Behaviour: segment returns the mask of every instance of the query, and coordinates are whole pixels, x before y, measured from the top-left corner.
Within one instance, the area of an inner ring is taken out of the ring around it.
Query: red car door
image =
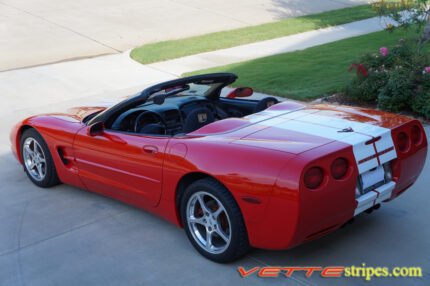
[[[165,151],[166,146],[170,138],[161,136],[157,137],[137,134],[118,132],[110,130],[105,130],[100,134],[91,136],[87,134],[88,126],[79,131],[74,142],[74,155],[81,179],[87,188],[91,191],[103,194],[120,200],[127,201],[133,200],[136,203],[151,206],[157,205],[161,196],[162,184],[162,169]]]

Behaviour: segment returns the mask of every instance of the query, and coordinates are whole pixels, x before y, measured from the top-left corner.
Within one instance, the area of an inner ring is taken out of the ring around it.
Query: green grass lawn
[[[180,57],[205,52],[266,40],[277,38],[320,28],[337,25],[364,19],[376,16],[370,5],[361,5],[322,13],[287,19],[270,23],[203,35],[189,38],[159,42],[145,45],[134,49],[131,53],[131,57],[142,64],[146,64]]]
[[[232,72],[238,74],[239,80],[233,85],[238,86],[249,86],[260,92],[301,100],[309,100],[343,90],[353,75],[348,72],[349,65],[366,52],[378,53],[381,46],[393,47],[401,37],[407,40],[417,36],[414,28],[408,31],[398,30],[392,33],[385,31],[370,34],[310,48],[302,51],[292,52],[219,67],[194,72],[189,74],[196,74],[212,72]]]

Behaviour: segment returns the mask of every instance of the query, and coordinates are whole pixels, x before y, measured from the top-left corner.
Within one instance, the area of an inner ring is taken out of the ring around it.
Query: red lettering
[[[255,267],[249,270],[245,270],[242,266],[238,267],[238,271],[242,278],[245,278],[249,276],[258,270],[261,267]]]
[[[321,276],[324,277],[341,277],[344,271],[344,268],[346,267],[338,266],[333,266],[329,267],[325,267],[321,273]]]
[[[304,270],[303,269],[302,267],[283,267],[282,270],[285,271],[286,271],[285,274],[286,277],[291,277],[294,271]]]
[[[278,277],[279,273],[281,270],[281,268],[279,267],[263,267],[259,272],[259,277]]]
[[[306,277],[311,277],[314,272],[317,271],[322,271],[322,267],[303,267],[303,270],[307,271],[306,272]]]

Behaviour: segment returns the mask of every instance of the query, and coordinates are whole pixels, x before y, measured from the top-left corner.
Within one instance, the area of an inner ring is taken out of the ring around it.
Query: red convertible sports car
[[[222,90],[237,79],[236,74],[218,73],[183,78],[155,85],[113,106],[75,108],[68,113],[48,114],[31,117],[18,124],[11,132],[12,149],[31,181],[41,187],[51,187],[61,182],[104,195],[152,212],[184,228],[191,243],[205,257],[218,262],[232,261],[243,255],[252,247],[268,249],[286,249],[325,235],[342,226],[358,214],[378,208],[381,204],[397,197],[414,183],[422,170],[427,152],[427,141],[423,127],[417,120],[376,110],[324,105],[309,105],[288,101],[280,103],[272,96],[258,100],[242,99],[252,94],[252,88],[236,88],[226,96],[221,96]]]

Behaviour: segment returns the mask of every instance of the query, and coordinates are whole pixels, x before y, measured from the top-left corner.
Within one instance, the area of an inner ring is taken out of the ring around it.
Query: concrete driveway
[[[323,279],[315,275],[311,280],[298,273],[291,278],[263,279],[254,276],[246,279],[240,278],[236,267],[241,266],[249,268],[256,266],[275,265],[303,266],[308,265],[360,265],[364,263],[370,266],[422,266],[425,278],[373,279],[371,285],[428,285],[430,264],[430,230],[428,220],[430,213],[428,203],[430,199],[429,185],[430,163],[428,159],[423,173],[418,181],[408,192],[371,215],[365,214],[358,217],[355,223],[324,238],[287,251],[273,251],[255,250],[248,256],[234,263],[225,265],[216,264],[205,259],[193,249],[182,230],[150,214],[115,201],[69,186],[61,185],[51,189],[41,189],[34,186],[28,179],[9,151],[8,134],[12,124],[30,114],[56,110],[65,103],[51,103],[16,111],[12,114],[0,113],[0,245],[0,285],[10,286],[15,285],[39,286],[60,285],[256,285],[370,285],[363,280]],[[67,102],[69,106],[78,106],[95,99],[91,97]],[[117,93],[106,97],[119,98]],[[430,128],[426,126],[427,134],[430,134]]]
[[[149,42],[186,37],[194,35],[236,28],[268,22],[283,18],[336,9],[368,2],[368,0],[259,0],[255,1],[243,0],[147,0],[143,1],[131,0],[55,0],[0,0],[0,71],[104,54],[118,53]]]

